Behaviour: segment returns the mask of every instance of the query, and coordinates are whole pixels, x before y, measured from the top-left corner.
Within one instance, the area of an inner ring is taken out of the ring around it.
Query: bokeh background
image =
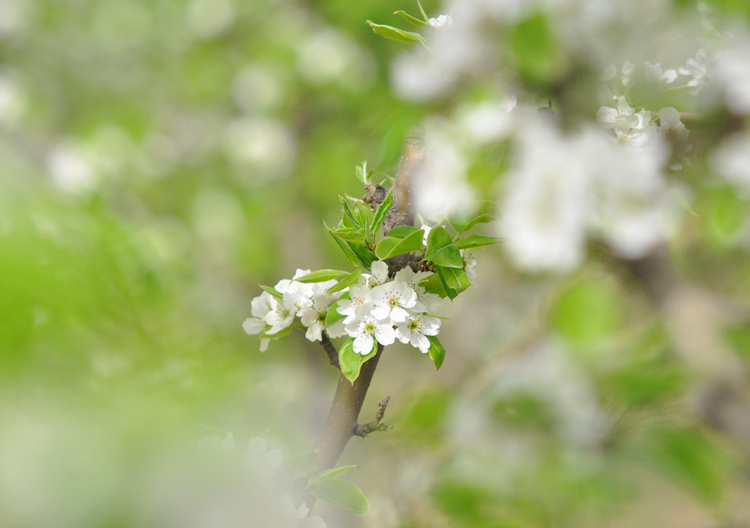
[[[465,2],[478,13],[499,11],[497,26],[484,26],[482,47],[454,47],[450,87],[430,83],[430,68],[413,69],[412,47],[375,36],[365,20],[405,26],[392,12],[404,8],[417,16],[416,4],[395,1],[191,0],[0,0],[0,526],[25,528],[269,526],[262,491],[237,467],[206,463],[191,451],[205,438],[233,435],[239,450],[260,436],[286,457],[310,450],[324,422],[337,379],[321,348],[298,332],[273,343],[264,354],[241,326],[259,289],[302,269],[349,267],[325,229],[340,219],[338,195],[364,195],[353,168],[364,160],[380,175],[394,174],[404,136],[427,122],[461,120],[466,106],[516,92],[528,107],[552,106],[555,111],[596,122],[599,66],[644,58],[644,34],[664,48],[691,43],[679,60],[693,56],[694,49],[747,31],[744,2],[611,2],[605,17],[586,2],[534,2],[531,15],[512,2]],[[713,175],[710,154],[721,138],[746,124],[718,93],[691,99],[686,93],[639,92],[641,106],[671,106],[700,116],[691,127],[692,159],[675,178],[683,190],[668,237],[637,259],[624,259],[593,238],[580,264],[561,273],[528,273],[500,247],[477,250],[477,284],[446,308],[441,339],[449,353],[440,372],[411,346],[388,347],[362,414],[370,417],[378,400],[390,394],[390,432],[353,440],[340,463],[360,466],[346,476],[370,498],[372,513],[362,518],[319,504],[314,511],[333,527],[737,527],[750,525],[750,385],[747,377],[750,355],[748,188]],[[499,200],[506,184],[507,139],[473,149],[462,169],[473,198]],[[561,25],[587,12],[590,34]],[[447,13],[456,5],[424,1],[429,16]],[[498,52],[466,61],[473,49]],[[478,231],[497,234],[492,224]]]

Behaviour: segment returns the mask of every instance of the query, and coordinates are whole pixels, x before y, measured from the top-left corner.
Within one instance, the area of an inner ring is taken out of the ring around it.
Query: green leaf
[[[358,265],[362,266],[368,270],[370,270],[371,266],[374,261],[378,260],[371,250],[366,246],[361,244],[351,243],[347,243],[356,256],[359,262]]]
[[[260,287],[265,291],[277,298],[281,299],[283,298],[283,294],[274,288],[273,287],[265,286],[261,285]]]
[[[439,370],[444,360],[446,353],[444,348],[437,337],[438,336],[426,336],[430,342],[430,348],[428,349],[428,353],[430,357],[433,361],[437,370]]]
[[[303,283],[311,283],[324,282],[330,280],[337,279],[349,275],[347,272],[343,271],[327,269],[323,269],[306,274],[301,277],[292,280]]]
[[[329,228],[328,229],[329,232],[352,265],[357,266],[363,265],[358,256],[351,248],[348,243],[343,240],[337,235],[333,229]]]
[[[355,283],[361,274],[361,268],[356,270],[340,280],[336,285],[334,285],[327,290],[328,294],[334,293],[342,290],[346,288]]]
[[[355,173],[358,180],[365,184],[369,181],[369,174],[367,168],[367,162],[363,161],[362,165],[355,167]]]
[[[353,465],[349,465],[331,469],[329,470],[323,471],[310,478],[309,483],[310,485],[314,485],[325,481],[335,479],[345,474],[351,470],[359,466]]]
[[[356,228],[345,227],[336,229],[336,235],[342,239],[348,242],[360,243],[364,243],[366,237],[366,233],[364,228]]]
[[[579,346],[594,345],[612,335],[622,325],[624,314],[622,302],[623,294],[615,282],[603,277],[591,275],[563,290],[553,302],[550,311],[550,327],[567,340]]]
[[[418,27],[430,27],[430,24],[409,14],[402,10],[394,12],[394,15],[400,16],[405,20],[410,23]]]
[[[374,236],[378,235],[381,227],[386,215],[391,208],[393,203],[393,190],[391,189],[386,197],[375,212],[370,228],[370,234]]]
[[[349,221],[356,230],[363,227],[358,220],[354,215],[351,209],[347,199],[345,197],[339,196],[339,200],[342,205],[342,208],[344,215]]]
[[[318,450],[312,450],[295,455],[284,459],[284,461],[291,474],[293,479],[307,477],[318,471],[318,466],[316,462],[316,458],[318,454]]]
[[[316,499],[325,501],[340,509],[362,516],[369,514],[369,503],[366,497],[359,487],[347,481],[334,479],[320,482],[312,493]]]
[[[457,295],[471,286],[471,282],[462,269],[439,266],[437,267],[438,275],[449,298],[454,299]]]
[[[375,34],[391,40],[412,44],[425,44],[425,39],[420,34],[406,31],[390,26],[373,23],[372,21],[368,20],[365,22],[371,27]]]
[[[396,226],[387,233],[387,237],[399,238],[403,239],[419,231],[424,231],[412,226]]]
[[[463,268],[464,262],[460,254],[459,248],[453,243],[452,238],[446,229],[441,226],[435,226],[430,230],[427,243],[427,251],[424,256],[425,260],[433,262],[439,266],[459,268]]]
[[[479,223],[490,223],[496,220],[494,217],[488,214],[480,214],[471,220],[467,222],[463,223],[459,222],[451,221],[451,226],[457,231],[457,236],[469,230]]]
[[[471,235],[455,242],[456,246],[460,249],[466,249],[480,247],[494,244],[499,242],[503,239],[496,237],[492,237],[480,235]]]
[[[359,375],[362,364],[376,355],[378,342],[373,338],[373,348],[368,354],[363,356],[353,350],[353,345],[354,339],[351,338],[344,343],[339,350],[339,362],[342,374],[353,384]]]
[[[438,274],[434,274],[419,283],[424,287],[426,292],[436,294],[443,298],[447,296],[443,283]]]
[[[549,26],[544,14],[538,13],[515,25],[508,33],[507,47],[510,53],[510,59],[518,72],[525,80],[535,83],[549,83],[554,81],[561,72],[565,71],[567,64],[561,48]]]
[[[382,239],[376,247],[375,254],[379,259],[384,260],[401,254],[419,250],[422,248],[424,234],[424,230],[417,230],[404,238],[392,237],[388,236]]]

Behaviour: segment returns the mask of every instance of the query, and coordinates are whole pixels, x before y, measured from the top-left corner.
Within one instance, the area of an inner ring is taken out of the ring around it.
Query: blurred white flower
[[[20,85],[15,75],[5,70],[0,70],[0,127],[5,127],[12,128],[18,125],[26,113],[28,106],[27,98]]]
[[[47,166],[53,181],[58,187],[68,192],[77,194],[93,190],[99,181],[93,167],[81,146],[72,141],[64,141],[52,148],[48,155]]]
[[[232,433],[228,433],[224,438],[213,436],[207,437],[197,443],[211,453],[218,454],[236,451],[236,444]]]
[[[443,14],[435,18],[430,18],[429,23],[432,27],[438,30],[442,30],[451,27],[453,22],[451,16]]]
[[[215,37],[226,31],[234,21],[236,17],[235,9],[231,0],[191,0],[188,6],[188,18],[189,26],[197,37],[206,39]]]
[[[750,115],[750,35],[743,39],[734,41],[728,48],[717,53],[713,71],[715,79],[724,93],[725,102],[729,110],[734,114],[740,116]]]
[[[427,124],[427,129],[425,133],[425,143],[427,151],[423,168],[415,177],[415,190],[417,198],[417,209],[428,218],[439,218],[445,216],[464,216],[471,212],[476,193],[466,180],[467,166],[467,161],[460,149],[457,141],[451,138],[443,125],[437,123]]]
[[[721,176],[732,183],[740,185],[746,188],[750,188],[750,133],[745,132],[735,133],[724,139],[714,151],[710,160],[713,169]]]
[[[711,75],[710,71],[711,67],[711,62],[705,49],[701,48],[696,53],[695,58],[691,58],[687,59],[685,66],[681,67],[677,70],[680,75],[684,75],[690,77],[687,86],[693,87],[692,94],[697,94],[710,79]]]
[[[0,36],[8,36],[23,31],[27,26],[32,13],[33,2],[26,0],[0,0]]]
[[[513,131],[514,121],[512,111],[516,107],[517,101],[515,95],[500,101],[486,102],[467,108],[459,109],[457,120],[462,128],[466,130],[472,139],[478,143],[483,144],[507,139]]]
[[[224,143],[227,154],[231,160],[242,167],[242,177],[247,184],[255,184],[259,181],[275,178],[288,176],[294,167],[296,152],[295,140],[289,127],[280,120],[255,116],[246,116],[234,120],[227,125],[224,135]]]
[[[323,85],[335,82],[354,91],[360,91],[370,86],[374,80],[374,62],[369,53],[359,47],[356,42],[343,33],[331,28],[325,28],[309,36],[301,45],[298,52],[297,69],[302,77],[312,83],[319,85]]]
[[[672,84],[678,77],[678,72],[674,69],[664,70],[659,62],[653,64],[647,60],[644,65],[644,77],[647,82],[655,84]]]
[[[507,190],[501,200],[502,215],[499,225],[500,236],[507,238],[504,246],[515,265],[529,271],[566,271],[575,268],[583,259],[586,221],[590,204],[590,171],[584,162],[591,153],[581,152],[573,141],[564,138],[556,128],[554,122],[545,116],[538,116],[526,124],[520,132],[519,151],[507,177]]]

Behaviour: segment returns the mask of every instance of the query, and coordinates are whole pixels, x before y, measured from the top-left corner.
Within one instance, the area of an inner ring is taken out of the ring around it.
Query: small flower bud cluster
[[[393,280],[388,281],[388,267],[383,261],[372,263],[372,275],[363,275],[358,285],[350,287],[349,298],[339,302],[337,310],[339,314],[347,316],[344,321],[346,333],[354,339],[353,350],[360,354],[365,355],[371,352],[375,345],[375,341],[385,346],[392,344],[397,339],[403,343],[407,343],[417,348],[423,353],[427,353],[430,347],[428,336],[438,335],[441,320],[431,315],[441,302],[440,296],[426,292],[419,283],[433,273],[429,272],[415,272],[408,267],[397,272]]]

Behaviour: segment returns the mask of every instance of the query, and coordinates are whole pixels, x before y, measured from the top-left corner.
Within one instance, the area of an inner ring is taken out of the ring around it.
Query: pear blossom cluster
[[[405,344],[410,344],[424,353],[428,352],[430,342],[427,336],[434,336],[438,334],[441,323],[440,319],[431,315],[440,305],[442,299],[437,295],[429,293],[419,283],[433,273],[424,271],[414,272],[409,266],[397,272],[392,280],[388,281],[388,268],[386,262],[378,261],[372,264],[372,275],[364,275],[359,284],[350,288],[349,299],[340,301],[337,309],[340,314],[346,316],[343,321],[346,333],[354,339],[353,350],[362,355],[370,354],[376,343],[386,346],[394,343],[396,339]]]
[[[430,347],[428,336],[437,336],[442,322],[434,314],[443,300],[439,296],[428,292],[420,283],[432,275],[430,271],[414,271],[409,267],[400,270],[390,280],[387,263],[376,260],[371,267],[371,274],[361,274],[355,285],[331,294],[326,291],[336,284],[336,280],[314,283],[303,283],[295,280],[311,272],[298,268],[293,278],[279,281],[274,289],[281,297],[265,291],[251,301],[251,317],[244,321],[243,328],[247,334],[261,336],[261,351],[265,351],[271,339],[279,337],[298,320],[306,330],[305,337],[311,341],[322,341],[324,331],[331,339],[348,335],[353,341],[353,351],[366,356],[379,344],[385,346],[391,345],[397,340],[427,353]],[[471,254],[464,252],[465,267],[468,277],[473,278],[476,261]],[[334,323],[326,324],[330,311],[335,308],[340,317]]]
[[[265,351],[271,339],[279,337],[283,331],[291,326],[297,317],[306,329],[306,338],[311,341],[321,341],[324,329],[331,338],[344,335],[343,324],[331,325],[326,329],[325,321],[331,306],[344,292],[327,294],[327,290],[336,284],[335,280],[313,283],[304,283],[294,280],[312,272],[309,270],[297,269],[292,279],[284,279],[278,282],[273,289],[283,296],[279,298],[266,291],[251,301],[251,317],[243,321],[243,328],[248,335],[261,334],[261,352]]]

